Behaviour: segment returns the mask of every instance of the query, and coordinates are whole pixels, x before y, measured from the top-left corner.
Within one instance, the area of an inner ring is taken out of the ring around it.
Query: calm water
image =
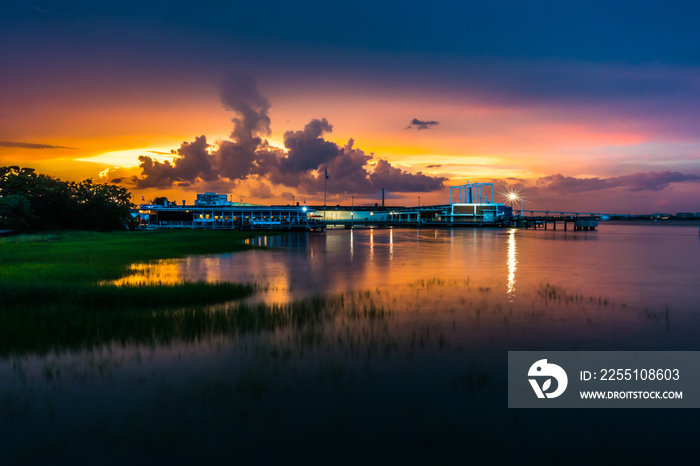
[[[638,225],[603,223],[597,232],[489,230],[346,230],[259,238],[255,243],[276,248],[135,265],[121,283],[157,282],[174,283],[189,280],[250,282],[259,290],[249,301],[272,305],[254,325],[221,327],[213,318],[206,331],[174,333],[169,339],[135,337],[77,351],[58,348],[48,354],[14,354],[0,359],[0,445],[7,458],[23,462],[123,463],[135,457],[141,462],[222,460],[252,462],[286,461],[444,463],[503,460],[542,464],[600,461],[600,456],[638,460],[651,457],[681,459],[693,437],[694,411],[637,410],[539,411],[507,410],[506,377],[507,350],[536,349],[700,350],[700,239],[697,225]],[[312,318],[278,318],[292,307],[317,310]],[[633,450],[630,445],[651,430],[658,441]],[[228,311],[233,303],[195,311],[214,316]]]

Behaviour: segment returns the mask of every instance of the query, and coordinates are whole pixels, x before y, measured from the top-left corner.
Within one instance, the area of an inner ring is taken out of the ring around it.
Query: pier
[[[512,228],[535,229],[540,228],[544,230],[552,229],[556,231],[557,225],[562,226],[565,232],[570,228],[574,231],[590,231],[595,230],[598,226],[599,216],[593,214],[571,213],[572,214],[546,215],[516,216],[506,219],[503,226]]]
[[[343,227],[347,229],[358,228],[476,228],[483,227],[555,230],[559,229],[577,231],[589,231],[596,230],[598,223],[598,218],[589,216],[564,216],[547,215],[543,216],[515,217],[505,218],[495,222],[471,222],[422,219],[418,220],[412,219],[384,219],[338,220],[339,219],[327,220],[323,223],[329,227]]]

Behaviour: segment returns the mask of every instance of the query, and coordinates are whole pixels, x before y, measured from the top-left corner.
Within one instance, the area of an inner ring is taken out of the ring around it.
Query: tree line
[[[134,223],[130,211],[133,206],[130,193],[126,188],[112,184],[95,183],[90,179],[78,182],[65,181],[36,173],[34,169],[15,166],[0,167],[0,229],[8,229],[20,232],[29,232],[60,229],[105,231],[120,230],[133,227]]]

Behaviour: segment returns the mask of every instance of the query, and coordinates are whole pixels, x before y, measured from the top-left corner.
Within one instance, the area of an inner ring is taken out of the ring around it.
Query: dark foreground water
[[[260,238],[256,243],[279,248],[136,265],[123,282],[233,281],[254,283],[259,290],[249,303],[265,302],[253,320],[226,320],[225,325],[210,317],[204,329],[174,331],[168,326],[169,338],[155,322],[151,339],[141,330],[132,337],[78,350],[61,348],[43,354],[10,354],[0,359],[0,446],[3,463],[199,463],[208,461],[265,464],[270,462],[432,464],[513,462],[531,464],[674,461],[692,459],[699,413],[694,410],[516,410],[507,408],[507,350],[700,350],[700,239],[697,225],[622,224],[602,223],[598,232],[485,230],[357,230]],[[231,312],[235,303],[193,311],[210,316]],[[179,319],[190,310],[175,310],[170,318]]]

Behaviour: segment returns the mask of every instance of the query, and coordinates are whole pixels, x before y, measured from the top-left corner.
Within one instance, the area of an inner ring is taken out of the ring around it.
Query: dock
[[[507,228],[555,230],[559,229],[575,231],[594,231],[598,226],[598,218],[587,216],[553,216],[514,217],[500,219],[495,222],[457,222],[442,220],[423,220],[419,221],[411,220],[328,220],[322,223],[329,227],[342,227],[346,229],[359,228],[479,228],[483,227],[498,228]]]
[[[544,216],[524,216],[512,217],[504,221],[506,227],[512,228],[533,229],[540,228],[544,230],[552,229],[557,231],[557,223],[561,228],[562,224],[565,232],[570,228],[574,231],[590,231],[595,230],[598,226],[599,217],[587,215],[583,216],[569,215],[570,216],[559,215],[546,215]]]

